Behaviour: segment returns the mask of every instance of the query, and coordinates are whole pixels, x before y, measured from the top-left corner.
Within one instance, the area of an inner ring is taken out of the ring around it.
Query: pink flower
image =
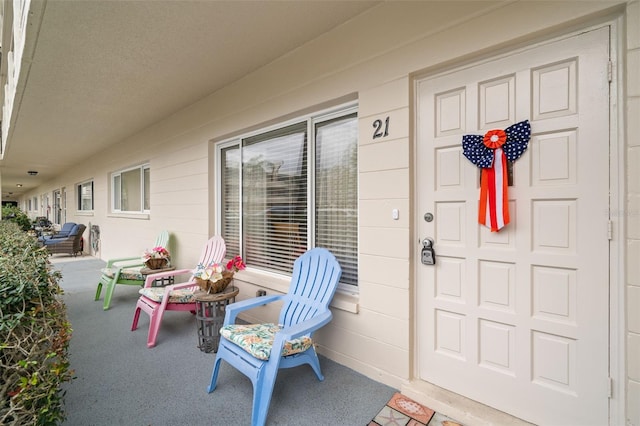
[[[169,259],[170,255],[167,249],[163,247],[158,246],[150,250],[145,250],[143,254],[143,260],[156,259]]]

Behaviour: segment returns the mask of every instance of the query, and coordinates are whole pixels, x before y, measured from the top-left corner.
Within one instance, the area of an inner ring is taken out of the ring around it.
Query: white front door
[[[416,264],[417,364],[421,379],[536,424],[601,425],[608,424],[609,358],[609,84],[608,80],[609,28],[605,27],[556,41],[544,43],[416,81],[416,177],[417,237],[434,239],[436,265]],[[464,134],[483,134],[492,129],[503,129],[522,120],[530,120],[532,133],[527,150],[511,167],[508,191],[511,223],[497,233],[478,223],[480,169],[463,157],[461,141]]]

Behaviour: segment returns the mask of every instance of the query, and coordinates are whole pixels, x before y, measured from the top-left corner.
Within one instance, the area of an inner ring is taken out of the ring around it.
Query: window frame
[[[62,216],[62,189],[54,189],[52,192],[52,204],[51,208],[52,218],[52,222],[56,224],[62,225],[64,222]]]
[[[357,121],[359,110],[357,101],[345,104],[328,109],[310,113],[290,119],[283,120],[275,124],[263,127],[249,132],[241,133],[233,137],[218,141],[214,141],[214,164],[216,212],[215,233],[222,236],[223,230],[223,177],[224,167],[222,163],[224,150],[236,147],[239,151],[240,161],[239,181],[240,219],[243,214],[243,201],[242,156],[243,140],[276,131],[306,121],[307,143],[307,212],[314,212],[306,218],[309,231],[306,236],[308,249],[315,247],[316,231],[316,199],[315,195],[316,187],[316,152],[317,145],[315,132],[318,124],[355,114]],[[247,264],[248,270],[278,277],[290,278],[290,274],[275,270],[260,268],[254,269],[251,264]],[[356,278],[355,284],[340,282],[338,290],[352,294],[359,293],[359,278]],[[243,220],[239,220],[238,227],[240,253],[244,253],[243,241],[244,239]],[[356,240],[355,261],[359,264],[359,223],[356,221],[355,230],[357,236]],[[359,215],[359,194],[356,198],[356,219]],[[356,161],[356,177],[359,171],[359,163]],[[359,142],[356,141],[356,152],[359,152]],[[356,194],[359,186],[359,177],[357,177]]]
[[[93,212],[95,207],[94,188],[94,180],[90,179],[76,184],[76,208],[78,212]],[[90,200],[91,208],[87,209],[83,208],[83,204],[82,191],[83,187],[88,184],[90,184]]]
[[[145,176],[146,171],[150,172],[150,163],[146,162],[144,163],[130,167],[121,169],[110,174],[109,183],[110,181],[110,211],[112,214],[135,215],[148,215],[150,212],[150,193],[150,181],[149,184],[149,188],[145,188],[146,181]],[[140,199],[139,201],[141,209],[139,210],[122,210],[122,175],[129,172],[139,170],[139,183]],[[117,193],[121,197],[118,201],[119,208],[116,208],[116,197]],[[149,205],[147,209],[145,204],[148,197],[149,201]],[[119,179],[119,184],[114,183]]]

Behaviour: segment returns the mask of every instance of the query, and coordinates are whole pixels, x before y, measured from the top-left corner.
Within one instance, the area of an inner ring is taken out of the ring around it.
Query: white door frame
[[[610,424],[624,424],[626,420],[626,381],[627,377],[626,364],[626,297],[625,299],[627,253],[626,246],[626,224],[625,220],[627,190],[625,173],[626,155],[624,132],[625,98],[623,83],[624,70],[626,63],[620,52],[624,52],[624,16],[620,15],[605,23],[611,26],[611,57],[612,67],[610,89],[610,198],[612,230],[610,273],[610,343],[609,347],[610,357],[610,373],[612,380],[612,396],[610,400]]]
[[[610,56],[612,65],[609,108],[610,120],[610,212],[612,238],[610,245],[609,280],[610,278],[609,371],[611,379],[610,425],[624,424],[626,416],[626,329],[625,271],[627,254],[625,240],[626,193],[625,172],[624,108],[623,71],[625,67],[624,57],[620,57],[619,52],[623,52],[624,32],[624,16],[620,15],[553,38],[559,40],[590,30],[607,26],[611,27]],[[417,268],[421,266],[419,257],[420,237],[417,233],[418,221],[424,220],[413,201],[414,212],[411,257],[412,265],[411,286],[413,318],[412,329],[412,380],[400,390],[417,398],[425,391],[419,376],[418,353],[418,330],[415,313],[418,308],[416,294]],[[468,65],[469,61],[465,60],[452,65],[425,73],[417,73],[411,78],[412,117],[416,114],[416,92],[417,81]],[[412,193],[413,200],[417,200],[417,175],[418,159],[413,156]],[[459,401],[467,412],[478,404],[469,403],[467,398],[459,396]],[[412,151],[416,153],[416,130],[414,117],[412,133]],[[472,62],[479,62],[488,58],[501,55],[494,53],[476,59]],[[530,45],[549,42],[549,39],[531,41]],[[448,398],[452,397],[449,392],[442,390]],[[432,385],[428,383],[429,391],[433,391]],[[439,387],[436,392],[442,391]]]

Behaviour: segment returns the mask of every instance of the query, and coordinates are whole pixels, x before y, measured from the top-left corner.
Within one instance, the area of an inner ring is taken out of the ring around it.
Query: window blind
[[[255,267],[284,272],[291,272],[293,260],[305,251],[307,246],[307,140],[306,123],[303,122],[243,140],[242,165],[242,193],[243,245],[247,264]]]
[[[219,146],[218,164],[221,169],[218,190],[221,216],[219,231],[226,241],[228,257],[241,253],[248,267],[284,274],[292,273],[294,260],[311,247],[324,247],[334,252],[342,267],[341,284],[358,285],[358,165],[357,161],[358,139],[358,118],[354,108],[349,111],[335,112],[324,116],[308,117],[294,124],[225,142]]]
[[[240,250],[240,150],[238,145],[235,145],[221,150],[221,196],[222,214],[221,220],[222,236],[226,242],[227,257],[231,257],[241,253]]]
[[[358,280],[357,263],[357,228],[358,222],[357,199],[357,148],[358,126],[356,113],[347,116],[316,124],[315,129],[315,170],[316,174],[315,187],[315,246],[325,247],[334,253],[342,268],[341,282],[356,285]]]

